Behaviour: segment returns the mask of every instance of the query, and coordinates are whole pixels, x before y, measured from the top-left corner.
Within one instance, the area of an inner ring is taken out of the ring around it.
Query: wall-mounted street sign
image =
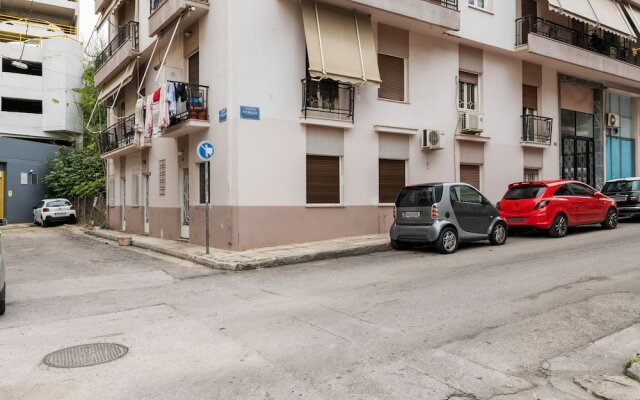
[[[227,121],[227,108],[223,108],[219,110],[219,122],[222,123]]]
[[[260,107],[244,106],[240,105],[240,118],[242,119],[255,120],[260,120]]]
[[[215,153],[215,149],[213,145],[208,141],[203,141],[198,144],[197,148],[197,152],[199,157],[202,161],[210,161],[213,157]]]

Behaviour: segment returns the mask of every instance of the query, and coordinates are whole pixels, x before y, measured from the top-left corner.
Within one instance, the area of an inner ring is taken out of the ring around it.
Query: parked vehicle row
[[[607,182],[603,189],[604,194],[581,182],[569,180],[559,180],[520,182],[509,185],[507,192],[495,206],[474,187],[465,183],[434,183],[406,186],[399,192],[394,209],[394,221],[390,230],[391,246],[397,250],[432,243],[440,253],[449,254],[455,252],[460,243],[487,240],[494,245],[502,245],[506,243],[509,229],[526,227],[546,231],[551,237],[560,238],[567,234],[569,227],[584,225],[599,224],[605,229],[616,229],[618,222],[619,208],[624,217],[640,216],[640,178]]]

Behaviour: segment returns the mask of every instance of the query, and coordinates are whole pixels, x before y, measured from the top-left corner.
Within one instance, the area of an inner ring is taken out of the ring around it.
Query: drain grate
[[[122,357],[127,354],[128,348],[122,345],[111,343],[96,343],[92,344],[85,344],[62,349],[48,354],[44,359],[44,363],[50,367],[61,368],[71,368],[86,367],[110,362]]]

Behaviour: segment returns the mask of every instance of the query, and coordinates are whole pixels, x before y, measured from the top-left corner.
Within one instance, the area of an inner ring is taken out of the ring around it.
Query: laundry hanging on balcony
[[[635,39],[636,36],[619,3],[612,0],[549,0],[549,9],[558,13],[612,33],[630,39]]]
[[[309,73],[312,78],[322,79],[327,78],[352,84],[358,84],[367,83],[377,85],[381,82],[373,33],[370,16],[311,0],[302,0],[302,12],[306,41],[309,66]]]

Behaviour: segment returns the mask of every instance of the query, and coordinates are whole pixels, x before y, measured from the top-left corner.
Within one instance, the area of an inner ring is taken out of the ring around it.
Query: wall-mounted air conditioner
[[[424,129],[422,132],[422,150],[439,150],[444,148],[444,134],[442,131],[430,129]]]
[[[461,133],[466,134],[475,134],[477,135],[483,132],[484,128],[484,116],[476,112],[466,111],[460,112],[461,124]]]

